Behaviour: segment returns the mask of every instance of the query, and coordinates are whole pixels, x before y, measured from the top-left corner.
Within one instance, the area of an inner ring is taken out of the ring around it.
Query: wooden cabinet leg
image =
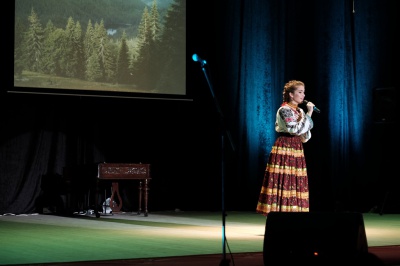
[[[120,211],[122,207],[122,199],[119,192],[119,183],[117,182],[112,182],[112,194],[110,198],[110,207],[113,213],[116,212],[120,212]],[[114,205],[114,198],[116,194],[118,197],[119,203],[116,207],[116,205]]]
[[[148,190],[149,192],[148,181],[149,183],[148,179],[145,179],[144,192],[144,199],[145,209],[144,216],[148,216]]]
[[[139,202],[138,210],[137,214],[139,215],[141,214],[142,198],[142,181],[139,181],[139,185],[138,189],[139,191],[138,195],[139,193],[139,198],[138,202]]]

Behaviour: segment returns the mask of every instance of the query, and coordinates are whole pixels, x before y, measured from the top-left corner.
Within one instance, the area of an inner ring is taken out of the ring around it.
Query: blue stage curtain
[[[366,210],[379,196],[376,190],[377,175],[371,178],[372,171],[378,174],[383,166],[374,164],[374,158],[379,156],[372,147],[376,137],[373,133],[375,125],[372,116],[373,89],[377,87],[389,87],[394,85],[397,66],[398,51],[394,44],[397,28],[394,1],[356,0],[296,1],[292,0],[260,1],[231,0],[220,6],[227,11],[224,27],[225,32],[219,41],[222,48],[221,59],[224,63],[224,74],[220,81],[221,93],[227,102],[225,111],[230,118],[240,159],[238,183],[246,184],[250,196],[243,202],[247,206],[256,204],[269,152],[276,136],[274,129],[275,113],[282,100],[282,91],[284,83],[292,79],[303,80],[306,85],[306,98],[322,110],[320,114],[314,113],[315,126],[312,132],[313,138],[304,145],[310,181],[311,210],[351,209]]]

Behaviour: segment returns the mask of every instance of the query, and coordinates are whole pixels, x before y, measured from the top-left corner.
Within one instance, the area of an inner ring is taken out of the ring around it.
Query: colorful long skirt
[[[300,137],[296,136],[279,136],[275,142],[270,153],[265,171],[261,190],[256,208],[256,212],[267,216],[269,212],[309,212],[309,192],[307,170],[303,147]]]

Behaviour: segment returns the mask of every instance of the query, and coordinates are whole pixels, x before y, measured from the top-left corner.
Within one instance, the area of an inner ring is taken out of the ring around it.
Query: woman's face
[[[296,104],[301,104],[303,101],[305,97],[305,87],[302,85],[298,86],[297,86],[294,92],[290,94],[292,98],[292,101],[298,103]]]

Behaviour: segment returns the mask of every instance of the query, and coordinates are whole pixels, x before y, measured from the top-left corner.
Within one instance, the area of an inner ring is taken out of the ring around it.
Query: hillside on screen
[[[15,0],[14,49],[14,89],[38,88],[56,92],[60,90],[73,92],[84,91],[99,91],[182,95],[186,95],[186,0]]]

